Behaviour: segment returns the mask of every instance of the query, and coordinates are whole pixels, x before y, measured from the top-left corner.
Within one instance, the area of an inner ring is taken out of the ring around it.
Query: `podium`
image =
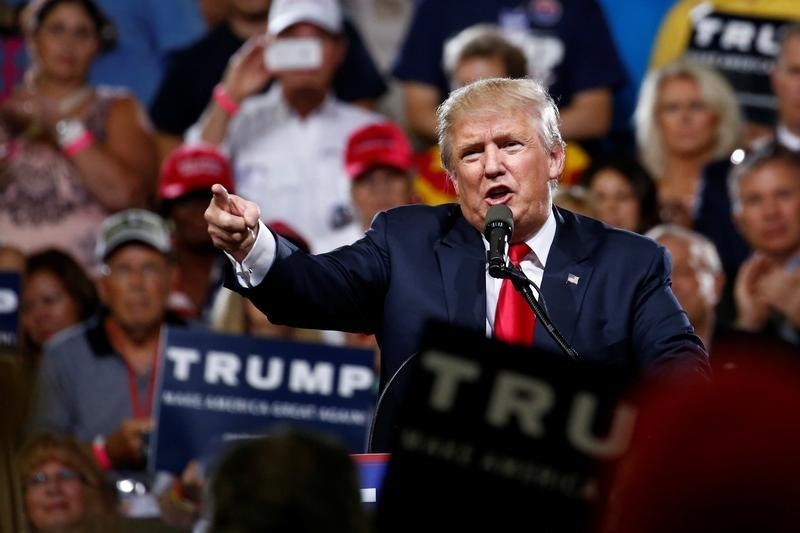
[[[584,531],[593,522],[594,514],[604,495],[601,473],[624,452],[632,432],[636,411],[626,395],[633,377],[613,369],[522,348],[500,344],[481,335],[443,325],[429,327],[422,349],[409,364],[407,380],[391,437],[391,458],[378,503],[377,526],[379,533],[422,530],[452,531],[459,527],[474,529],[478,523],[501,531],[505,526],[534,531]]]

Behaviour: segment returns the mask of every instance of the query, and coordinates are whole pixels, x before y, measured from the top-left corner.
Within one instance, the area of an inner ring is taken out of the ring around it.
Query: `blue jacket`
[[[305,254],[278,236],[276,260],[265,279],[253,289],[241,289],[230,275],[227,286],[248,296],[274,323],[376,334],[381,350],[381,381],[384,386],[405,360],[418,351],[426,321],[436,320],[484,332],[486,327],[485,250],[481,234],[464,219],[457,204],[448,204],[434,207],[418,205],[397,208],[378,215],[364,238],[352,245],[318,256]],[[555,207],[557,229],[545,268],[542,290],[547,308],[556,327],[584,359],[639,373],[649,369],[658,372],[675,370],[708,373],[707,353],[670,289],[670,265],[665,249],[650,239],[612,228],[594,220]],[[555,343],[537,321],[534,347],[558,354]],[[578,277],[577,283],[568,282],[570,275]]]

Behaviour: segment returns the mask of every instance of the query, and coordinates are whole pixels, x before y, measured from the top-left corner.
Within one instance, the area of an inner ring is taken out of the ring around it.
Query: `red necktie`
[[[504,279],[501,286],[495,315],[494,330],[494,337],[508,343],[531,346],[534,338],[535,315],[523,297],[514,287],[511,279]],[[519,243],[511,246],[509,250],[509,258],[511,263],[518,267],[520,262],[531,250],[527,244]]]

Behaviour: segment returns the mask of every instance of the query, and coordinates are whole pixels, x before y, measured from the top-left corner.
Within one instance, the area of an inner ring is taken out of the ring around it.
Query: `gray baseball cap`
[[[135,242],[146,244],[168,256],[172,251],[170,234],[163,219],[155,213],[142,209],[129,209],[114,214],[108,217],[103,221],[95,250],[95,256],[98,262],[104,262],[109,255],[121,246],[128,243]]]

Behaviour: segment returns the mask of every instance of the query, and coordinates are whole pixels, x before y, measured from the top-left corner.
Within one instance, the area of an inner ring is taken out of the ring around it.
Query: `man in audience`
[[[780,50],[771,74],[771,84],[777,100],[778,112],[778,124],[776,134],[776,141],[791,151],[800,151],[800,23],[794,23],[784,28]]]
[[[771,145],[753,153],[731,172],[730,181],[736,224],[754,252],[743,264],[736,279],[734,290],[737,311],[736,327],[749,331],[771,331],[789,342],[800,345],[800,231],[800,156],[781,147]]]
[[[225,156],[213,147],[207,145],[181,146],[171,153],[161,167],[156,199],[160,202],[160,211],[164,218],[171,223],[176,269],[176,281],[170,294],[169,309],[184,318],[206,321],[212,298],[222,282],[222,262],[225,257],[214,247],[208,234],[203,214],[211,198],[210,187],[215,183],[220,183],[227,188],[234,188],[231,168]]]
[[[646,235],[666,247],[672,257],[672,289],[679,302],[686,312],[690,322],[706,347],[710,349],[715,325],[715,308],[721,296],[724,278],[720,259],[715,247],[708,239],[697,233],[676,225],[659,225],[650,230]]]
[[[183,134],[200,116],[211,96],[214,86],[222,77],[231,56],[250,38],[262,35],[266,32],[271,0],[222,0],[229,9],[227,18],[204,37],[190,46],[175,53],[171,60],[151,108],[151,115],[158,131],[159,150],[162,157],[180,144]],[[370,107],[386,90],[386,85],[355,27],[346,18],[343,22],[343,29],[347,42],[347,50],[343,64],[336,72],[333,83],[333,89],[338,98]]]
[[[91,444],[97,461],[107,470],[114,470],[117,477],[131,477],[140,481],[146,479],[142,470],[145,464],[147,436],[153,426],[151,415],[155,385],[156,362],[160,345],[162,326],[168,321],[167,300],[174,275],[170,237],[161,217],[149,211],[131,209],[112,215],[104,221],[96,254],[103,275],[97,282],[105,309],[101,314],[66,332],[46,348],[40,373],[40,398],[37,425],[39,429],[72,435],[82,442]]]
[[[242,195],[262,202],[264,220],[288,220],[299,233],[308,237],[313,252],[325,252],[319,242],[331,242],[331,237],[350,224],[356,224],[350,198],[350,181],[345,173],[343,164],[345,143],[349,134],[363,125],[379,121],[381,116],[337,100],[330,95],[334,73],[343,60],[345,51],[341,10],[336,0],[273,0],[269,16],[268,36],[252,39],[234,56],[203,117],[186,135],[190,143],[200,140],[221,146],[228,154],[233,165],[237,190]],[[314,48],[319,63],[272,70],[265,65],[264,57],[271,47],[293,42],[301,37]],[[272,79],[277,81],[265,95],[256,93]]]
[[[345,169],[351,180],[351,195],[358,224],[348,226],[344,231],[334,237],[334,241],[351,243],[362,237],[378,213],[402,205],[406,205],[414,202],[412,148],[403,131],[393,123],[385,122],[366,126],[353,133],[348,140],[345,157]]]

